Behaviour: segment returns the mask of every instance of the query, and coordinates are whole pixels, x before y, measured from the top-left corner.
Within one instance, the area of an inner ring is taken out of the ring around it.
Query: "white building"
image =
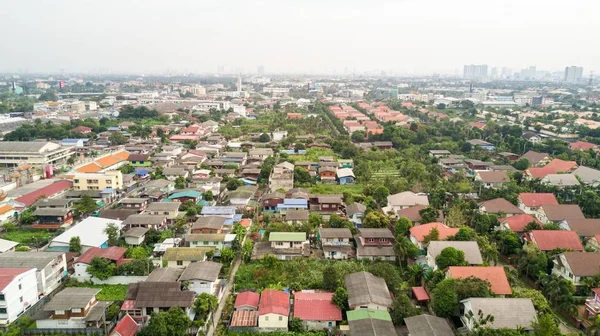
[[[61,252],[9,252],[0,254],[0,275],[5,269],[20,268],[29,268],[36,269],[37,295],[47,295],[54,291],[67,276],[67,266],[65,254]]]
[[[0,270],[0,325],[6,325],[11,323],[17,319],[22,313],[38,301],[38,296],[36,276],[36,268],[6,268]]]
[[[122,221],[95,217],[87,217],[76,225],[73,226],[68,230],[53,239],[50,243],[50,247],[68,247],[72,237],[78,236],[81,240],[82,252],[83,252],[92,247],[98,247],[103,248],[108,247],[108,235],[103,231],[111,224],[115,224],[120,231],[122,227]]]
[[[56,165],[65,164],[68,158],[75,154],[70,147],[61,146],[60,144],[51,142],[39,142],[35,141],[29,142],[0,142],[0,167],[9,168],[16,167],[26,163],[37,166]]]
[[[198,295],[205,293],[218,297],[221,286],[220,285],[222,281],[219,278],[219,274],[223,264],[209,261],[204,261],[202,262],[196,262],[188,265],[181,275],[178,281],[187,281],[189,284],[187,289],[193,291]]]

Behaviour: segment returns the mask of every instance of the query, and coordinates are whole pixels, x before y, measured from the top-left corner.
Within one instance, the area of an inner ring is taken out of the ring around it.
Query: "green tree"
[[[96,257],[92,259],[92,260],[86,270],[89,274],[96,278],[101,280],[105,280],[114,275],[115,271],[115,264],[111,261],[104,258]]]
[[[203,196],[204,200],[209,201],[209,202],[213,200],[214,198],[212,191],[208,190],[209,191],[204,192]]]
[[[81,242],[81,240],[79,236],[72,236],[69,243],[69,250],[70,252],[81,253],[82,249]]]
[[[503,255],[508,256],[518,253],[521,248],[521,243],[518,234],[512,231],[508,230],[497,231],[495,236],[500,251]]]
[[[335,291],[331,302],[344,311],[349,309],[348,304],[348,293],[346,289],[344,287],[340,286]]]
[[[259,137],[258,141],[262,143],[266,143],[270,141],[271,139],[271,137],[266,133],[262,133]]]
[[[130,276],[142,276],[149,275],[151,271],[155,268],[151,260],[147,259],[134,259],[134,260],[118,265],[115,269],[115,275]]]
[[[380,207],[384,207],[387,206],[387,197],[388,197],[390,193],[388,188],[384,186],[378,186],[373,193],[373,197],[374,199]]]
[[[394,245],[394,250],[399,261],[401,265],[405,263],[408,258],[414,258],[418,256],[419,250],[417,246],[410,241],[411,240],[404,236],[397,236]]]
[[[103,232],[107,235],[108,239],[107,241],[110,246],[117,246],[120,233],[120,230],[118,226],[114,223],[109,223]]]
[[[400,294],[393,300],[391,308],[390,313],[392,320],[395,325],[402,325],[404,321],[404,318],[419,315],[422,313],[420,309],[416,308],[409,297],[405,294]]]
[[[388,228],[390,225],[390,221],[388,217],[382,213],[377,211],[371,211],[367,213],[362,222],[364,228]]]
[[[457,308],[458,296],[455,290],[455,286],[453,281],[447,281],[450,280],[455,280],[453,279],[446,279],[437,284],[435,288],[432,292],[431,302],[433,310],[437,316],[444,317],[448,317],[452,316],[455,312]]]
[[[395,233],[398,237],[398,235],[407,236],[411,227],[412,227],[412,223],[408,218],[404,217],[400,217],[397,221],[395,225]]]
[[[129,249],[128,248],[127,254],[129,258],[138,259],[145,259],[149,256],[147,251],[144,247],[140,246],[136,246]]]
[[[122,174],[129,174],[134,172],[135,170],[135,169],[132,165],[128,164],[121,166],[119,169]]]
[[[453,247],[445,247],[441,252],[435,259],[437,265],[439,269],[445,269],[450,266],[463,266],[467,265],[464,252]]]
[[[514,168],[520,171],[523,171],[529,168],[529,163],[528,159],[524,158],[515,162],[513,165]]]
[[[112,146],[113,145],[123,145],[127,143],[128,141],[126,137],[122,134],[118,132],[112,132],[109,137],[108,139]]]
[[[194,302],[194,309],[198,315],[198,319],[204,322],[210,313],[210,312],[216,309],[218,305],[218,301],[216,297],[207,293],[201,293]]]
[[[83,195],[80,199],[74,206],[74,207],[79,213],[80,214],[89,214],[95,211],[98,207],[97,203],[94,199],[87,195]]]
[[[149,323],[138,332],[138,336],[187,336],[189,327],[191,326],[192,322],[188,317],[183,309],[176,307],[172,307],[167,312],[152,313]]]
[[[526,244],[522,250],[517,263],[517,267],[521,273],[523,273],[527,276],[537,279],[541,274],[545,274],[548,264],[548,259],[546,253],[540,250],[536,245],[532,244]]]
[[[224,264],[229,264],[235,257],[235,253],[231,248],[225,247],[221,249],[221,260],[222,260]]]
[[[436,222],[438,219],[439,215],[438,210],[435,209],[431,207],[427,207],[425,208],[420,210],[419,213],[421,217],[421,223],[429,223]]]
[[[253,251],[254,244],[253,243],[251,240],[249,240],[245,242],[242,248],[242,254],[241,252],[242,260],[247,263],[249,260],[250,262]]]
[[[241,180],[237,179],[231,179],[227,182],[226,186],[229,191],[233,191],[242,186],[243,184],[243,182]]]
[[[412,286],[420,286],[426,271],[425,266],[420,264],[414,264],[406,267],[403,273],[404,277],[408,283]]]
[[[437,228],[438,227],[433,227],[428,234],[424,236],[423,242],[424,244],[428,244],[431,241],[438,241],[440,236],[439,231]]]
[[[323,283],[322,288],[328,291],[334,291],[340,285],[341,279],[336,269],[333,265],[329,265],[323,272]]]
[[[180,176],[175,179],[175,188],[178,189],[182,189],[186,188],[185,178],[181,176]]]
[[[309,185],[314,184],[314,179],[307,170],[301,167],[297,166],[294,169],[294,183],[300,185]]]
[[[463,213],[462,209],[458,206],[452,206],[448,212],[448,214],[446,220],[446,224],[450,227],[460,227],[466,224],[466,218]]]

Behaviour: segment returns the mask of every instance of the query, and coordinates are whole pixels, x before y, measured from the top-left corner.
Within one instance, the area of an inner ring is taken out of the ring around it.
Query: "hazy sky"
[[[583,65],[586,76],[589,70],[600,69],[599,21],[600,1],[595,0],[344,0],[54,0],[0,0],[0,71],[59,72],[162,72],[166,71],[213,72],[222,64],[228,72],[238,68],[246,72],[256,72],[257,65],[264,65],[267,72],[338,72],[393,70],[395,74],[452,73],[462,70],[463,64],[482,63],[500,67],[505,66],[518,69],[535,64],[540,69],[559,70],[568,65]]]

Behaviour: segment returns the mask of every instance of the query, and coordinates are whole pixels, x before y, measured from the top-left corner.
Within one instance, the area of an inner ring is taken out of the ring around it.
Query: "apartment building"
[[[104,190],[108,188],[117,190],[123,188],[123,174],[119,171],[109,171],[102,173],[83,173],[75,174],[73,181],[73,190]]]
[[[4,325],[9,324],[16,320],[22,313],[38,301],[38,296],[36,276],[36,268],[6,268],[0,270],[0,325]]]

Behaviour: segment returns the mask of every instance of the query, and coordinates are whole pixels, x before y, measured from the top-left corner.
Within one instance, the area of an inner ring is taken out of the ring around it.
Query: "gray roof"
[[[49,303],[44,306],[44,311],[69,310],[76,308],[84,308],[91,300],[102,289],[95,288],[67,287],[57,294],[51,299]]]
[[[146,280],[148,282],[173,282],[177,281],[181,273],[180,269],[169,267],[165,267],[161,268],[156,268],[151,272]]]
[[[431,256],[434,260],[442,251],[444,249],[448,247],[452,247],[465,253],[465,260],[471,265],[476,265],[483,264],[483,260],[477,243],[476,241],[431,241],[427,248],[427,254]]]
[[[294,221],[292,220],[299,221],[304,221],[308,220],[309,216],[309,211],[307,210],[288,210],[286,213],[285,217],[286,221]]]
[[[181,203],[177,202],[155,202],[151,203],[147,206],[146,211],[173,211],[178,210]]]
[[[138,238],[142,237],[147,233],[149,229],[148,228],[140,227],[136,227],[128,230],[123,233],[122,237],[133,237]]]
[[[360,213],[364,213],[366,210],[366,206],[362,204],[358,203],[354,203],[347,206],[346,207],[346,214],[350,217],[351,217],[355,214]]]
[[[181,291],[179,282],[150,282],[146,281],[142,282],[129,284],[126,295],[126,300],[135,300],[135,308],[139,309],[149,307],[167,307],[165,308],[176,307],[186,308],[192,306],[195,298],[195,292],[191,291]]]
[[[188,172],[183,168],[165,168],[163,171],[163,175],[168,176],[183,176]]]
[[[9,252],[0,254],[0,268],[37,268],[38,270],[42,270],[58,257],[65,254],[62,252]]]
[[[352,235],[351,231],[347,228],[321,228],[319,232],[320,232],[320,237],[323,238],[347,238],[351,239]]]
[[[451,336],[455,335],[448,323],[444,318],[434,316],[426,314],[405,318],[404,321],[406,325],[411,336]]]
[[[392,322],[378,319],[370,318],[357,320],[348,321],[351,336],[393,336],[398,335]]]
[[[100,212],[99,217],[104,218],[122,220],[127,219],[129,216],[134,215],[138,213],[138,210],[134,209],[123,209],[125,208],[117,209],[112,209],[108,208],[101,211]]]
[[[63,207],[72,203],[74,203],[72,199],[57,198],[51,199],[45,198],[39,200],[33,205],[37,207],[37,208],[50,207]]]
[[[120,201],[122,202],[120,203],[125,204],[137,204],[142,203],[149,200],[148,198],[126,198]]]
[[[33,213],[34,216],[66,216],[71,210],[72,209],[66,208],[37,208]]]
[[[345,286],[348,292],[348,301],[350,306],[352,307],[374,303],[383,306],[389,307],[392,303],[392,299],[388,288],[384,279],[367,272],[360,272],[346,275],[345,280]]]
[[[583,183],[588,184],[592,184],[596,183],[600,181],[600,170],[598,170],[583,166],[581,166],[571,173],[576,176],[580,179],[581,179]]]
[[[394,239],[394,236],[390,230],[386,228],[362,228],[357,230],[359,231],[361,237],[366,238],[389,238]]]
[[[579,186],[580,184],[577,178],[574,174],[549,174],[544,177],[544,179],[548,184],[559,187],[574,186]]]
[[[0,142],[0,153],[3,152],[41,152],[39,151],[50,142],[34,141],[29,142],[25,141],[13,141],[11,142]]]
[[[222,229],[223,226],[226,220],[226,218],[225,217],[213,216],[208,216],[204,217],[200,217],[193,225],[191,230],[198,229],[206,228],[211,229]]]
[[[521,327],[527,330],[532,330],[531,324],[536,318],[536,312],[530,298],[469,298],[460,302],[463,303],[470,301],[472,310],[476,319],[480,309],[484,316],[490,315],[494,316],[494,321],[486,325],[494,329],[505,328],[515,329]]]
[[[194,280],[201,280],[213,282],[217,280],[221,269],[223,264],[209,261],[204,261],[202,262],[194,262],[188,265],[181,276],[179,281]]]
[[[157,188],[163,188],[169,186],[170,184],[174,184],[174,182],[162,179],[158,179],[160,180],[154,180],[150,181],[144,186],[146,189]]]
[[[379,257],[392,257],[396,255],[396,254],[392,246],[367,246],[360,244],[362,243],[357,243],[357,256],[364,257],[362,256]],[[359,239],[354,239],[357,240]]]
[[[166,219],[166,216],[156,215],[139,214],[137,215],[132,215],[130,216],[122,222],[122,226],[133,225],[159,225],[163,224]]]

